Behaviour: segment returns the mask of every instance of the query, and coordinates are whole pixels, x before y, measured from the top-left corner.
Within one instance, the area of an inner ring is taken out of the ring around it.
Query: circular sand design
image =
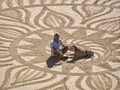
[[[109,63],[109,59],[108,58],[113,54],[111,54],[112,52],[110,47],[106,45],[102,44],[101,45],[96,43],[92,41],[85,40],[72,38],[68,36],[64,35],[66,36],[63,35],[63,38],[68,38],[64,40],[65,44],[70,45],[75,45],[79,47],[80,48],[93,51],[94,52],[94,56],[92,58],[84,59],[86,58],[78,59],[75,62],[71,63],[68,62],[73,60],[73,58],[67,60],[59,63],[63,65],[57,66],[61,69],[53,69],[45,68],[47,60],[49,57],[47,56],[50,56],[50,42],[53,37],[53,35],[49,35],[41,32],[41,30],[36,30],[36,31],[28,33],[25,34],[20,37],[13,42],[12,41],[11,48],[11,53],[13,57],[13,58],[19,62],[24,65],[29,66],[34,69],[39,69],[39,68],[45,71],[53,73],[54,72],[58,73],[59,74],[65,74],[65,75],[69,73],[69,75],[84,75],[87,73],[96,74],[108,72],[105,70],[107,69],[113,70],[112,69],[109,65],[107,67],[107,60]],[[104,68],[98,71],[93,71],[92,69],[94,65],[99,66],[106,65],[102,67]],[[72,69],[75,67],[80,68],[80,73],[79,71],[76,73],[72,72]],[[114,71],[115,70],[120,67],[116,67],[118,68],[113,68]],[[74,34],[71,35],[74,37]],[[85,38],[87,37],[82,37]],[[21,51],[22,49],[22,53]],[[57,62],[57,59],[56,60]],[[52,63],[52,60],[51,61]],[[32,66],[34,67],[31,67]],[[62,69],[63,68],[65,69]]]
[[[0,3],[0,76],[1,74],[0,81],[0,90],[45,90],[119,90],[120,88],[120,43],[120,9],[120,0],[1,0]],[[54,32],[58,32],[61,34],[61,38],[66,45],[75,45],[82,49],[90,50],[94,53],[94,57],[90,58],[78,58],[80,59],[69,58],[72,56],[70,51],[66,53],[69,57],[66,61],[60,60],[60,62],[57,58],[53,59],[50,58],[50,42],[53,38]]]

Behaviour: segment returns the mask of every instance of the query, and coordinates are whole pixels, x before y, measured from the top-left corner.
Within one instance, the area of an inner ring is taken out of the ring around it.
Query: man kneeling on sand
[[[86,56],[90,57],[93,56],[93,52],[91,51],[84,50],[80,50],[78,47],[74,46],[69,46],[69,47],[64,45],[62,41],[63,40],[58,39],[60,38],[60,34],[59,33],[55,33],[54,36],[54,38],[51,42],[51,56],[57,56],[61,59],[69,58],[68,57],[63,55],[69,50],[74,51],[74,56],[77,57],[82,57]]]
[[[63,55],[67,52],[68,49],[68,46],[65,46],[62,41],[63,40],[58,39],[60,38],[60,34],[59,33],[55,33],[54,36],[54,38],[51,42],[51,55],[53,56],[57,56],[61,59],[67,58],[68,57]]]

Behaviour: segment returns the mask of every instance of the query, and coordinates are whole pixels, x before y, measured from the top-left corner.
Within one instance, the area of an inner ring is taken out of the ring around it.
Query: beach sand
[[[0,90],[120,90],[120,0],[0,0]],[[63,41],[65,45],[75,45],[79,48],[92,51],[94,54],[94,56],[89,58],[79,58],[75,59],[73,55],[72,56],[73,52],[69,51],[65,54],[69,57],[65,60],[60,60],[56,57],[51,57],[50,54],[51,54],[50,43],[53,38],[55,32],[60,32],[60,37]]]

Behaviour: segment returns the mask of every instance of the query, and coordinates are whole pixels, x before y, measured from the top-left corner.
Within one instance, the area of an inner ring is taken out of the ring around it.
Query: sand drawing
[[[0,90],[120,90],[120,0],[0,0]],[[69,58],[65,61],[61,60],[59,61],[53,60],[54,64],[49,67],[50,62],[50,42],[53,38],[54,32],[58,32],[61,34],[61,38],[66,45],[76,45],[76,46],[93,52],[94,56],[90,58],[82,58],[75,60]]]

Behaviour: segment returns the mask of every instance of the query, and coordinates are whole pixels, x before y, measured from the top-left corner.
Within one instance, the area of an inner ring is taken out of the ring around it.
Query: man
[[[51,55],[54,56],[58,56],[60,59],[67,58],[67,57],[63,55],[67,52],[68,49],[68,46],[65,46],[62,41],[63,40],[58,39],[60,38],[60,34],[59,33],[55,33],[54,36],[54,38],[51,42]]]

